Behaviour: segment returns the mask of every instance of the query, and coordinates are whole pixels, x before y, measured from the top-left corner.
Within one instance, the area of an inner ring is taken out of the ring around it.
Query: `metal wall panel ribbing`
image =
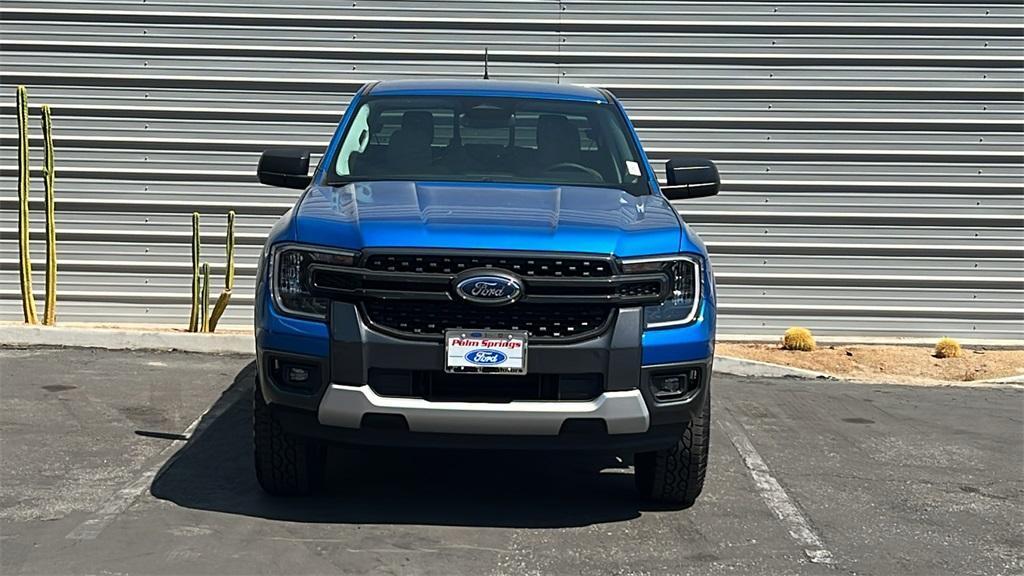
[[[0,6],[2,78],[0,319],[20,318],[16,258],[16,139],[14,86],[26,84],[33,103],[53,105],[57,148],[61,321],[186,323],[189,295],[191,211],[203,213],[205,256],[221,271],[224,212],[238,210],[238,282],[227,322],[248,323],[256,262],[264,234],[297,194],[255,184],[254,169],[261,148],[288,143],[322,149],[354,90],[368,79],[480,76],[481,49],[489,46],[494,77],[583,83],[608,87],[624,100],[656,165],[675,153],[707,155],[719,163],[724,182],[721,196],[677,205],[689,223],[705,237],[717,265],[723,334],[776,334],[789,325],[806,324],[820,334],[1021,338],[1024,321],[1024,10],[1019,1],[780,2],[430,1],[301,0],[288,4],[250,0],[160,1],[6,1]],[[34,179],[33,246],[37,293],[42,290],[44,269],[41,180]],[[40,165],[39,132],[33,132],[34,165]]]

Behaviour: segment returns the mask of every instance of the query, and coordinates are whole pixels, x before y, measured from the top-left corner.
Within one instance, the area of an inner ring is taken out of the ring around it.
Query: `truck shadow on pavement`
[[[331,448],[322,492],[308,498],[273,498],[263,493],[254,477],[251,438],[251,403],[255,363],[250,363],[239,373],[203,419],[190,439],[158,472],[150,488],[152,496],[189,508],[296,522],[541,528],[572,527],[631,519],[648,509],[661,509],[640,501],[633,488],[633,476],[627,465],[610,456],[557,453],[367,449]]]

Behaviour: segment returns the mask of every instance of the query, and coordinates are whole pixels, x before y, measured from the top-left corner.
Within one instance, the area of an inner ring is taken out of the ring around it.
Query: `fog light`
[[[309,380],[309,373],[307,369],[296,367],[289,367],[287,374],[287,381],[294,383],[303,383]]]
[[[652,387],[655,398],[661,400],[666,400],[682,396],[686,388],[686,377],[682,375],[674,374],[668,375],[656,376],[652,378]]]
[[[701,386],[701,370],[697,368],[691,368],[682,373],[653,375],[650,381],[650,390],[656,401],[671,401],[681,399],[690,395]]]
[[[316,363],[278,357],[271,354],[268,361],[267,368],[268,374],[275,385],[284,391],[292,393],[310,394],[320,389],[322,380],[321,368]]]

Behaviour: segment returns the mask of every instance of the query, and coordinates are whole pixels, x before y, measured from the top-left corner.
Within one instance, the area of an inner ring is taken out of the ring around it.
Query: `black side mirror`
[[[719,191],[720,185],[720,177],[716,166],[712,161],[693,157],[679,157],[668,160],[666,167],[666,175],[667,185],[660,188],[662,192],[669,200],[676,200],[689,199],[716,195]]]
[[[264,151],[261,156],[258,167],[258,176],[260,183],[274,186],[299,189],[304,189],[309,186],[312,179],[308,174],[310,161],[310,153],[304,150],[292,148],[279,148]]]

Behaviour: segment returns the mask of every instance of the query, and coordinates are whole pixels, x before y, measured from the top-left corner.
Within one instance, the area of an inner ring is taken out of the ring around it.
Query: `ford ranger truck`
[[[669,202],[717,194],[720,179],[714,163],[693,157],[667,160],[666,185],[661,187],[620,102],[607,90],[543,82],[463,81],[390,81],[367,84],[354,95],[331,141],[309,176],[310,152],[288,148],[265,150],[257,168],[260,183],[304,190],[295,205],[272,228],[260,258],[255,303],[257,371],[254,399],[255,473],[262,488],[274,495],[310,493],[321,479],[329,443],[364,446],[603,451],[633,459],[636,485],[642,497],[689,506],[702,491],[708,457],[711,379],[716,317],[715,283],[705,247]]]

